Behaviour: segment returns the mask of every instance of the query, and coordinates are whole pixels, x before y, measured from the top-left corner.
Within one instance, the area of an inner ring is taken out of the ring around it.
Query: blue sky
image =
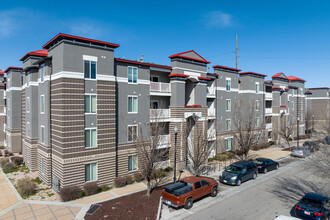
[[[5,69],[9,66],[21,66],[20,58],[27,52],[40,49],[48,41],[58,33],[66,33],[116,43],[121,45],[115,52],[115,57],[124,57],[128,59],[138,59],[143,53],[147,62],[170,65],[169,55],[192,49],[211,62],[210,66],[219,65],[235,67],[235,35],[238,34],[238,45],[239,49],[238,68],[244,71],[252,71],[268,75],[268,78],[278,72],[284,72],[287,76],[293,75],[307,80],[306,87],[330,86],[330,45],[329,41],[330,27],[330,2],[326,0],[302,1],[291,0],[265,1],[170,1],[101,1],[95,0],[91,2],[79,1],[39,1],[9,0],[1,3],[0,12],[0,69]]]

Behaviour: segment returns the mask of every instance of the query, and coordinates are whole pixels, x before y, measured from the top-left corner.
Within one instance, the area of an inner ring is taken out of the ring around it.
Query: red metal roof
[[[119,47],[121,45],[112,43],[96,40],[87,38],[79,37],[77,36],[60,33],[57,35],[45,44],[42,48],[47,49],[50,47],[50,44],[57,40],[66,39],[71,39],[87,43],[93,43],[97,45],[104,46],[109,46],[115,48]]]
[[[239,72],[240,71],[242,70],[234,68],[224,66],[216,65],[212,67],[214,68],[218,68],[231,70]]]
[[[290,77],[286,77],[291,81],[301,81],[306,82],[306,81],[300,78],[292,76],[288,76]]]
[[[23,70],[23,68],[19,67],[8,67],[4,72],[6,73],[10,70],[12,69]]]
[[[169,77],[189,77],[189,75],[181,74],[170,74]]]
[[[256,75],[264,77],[268,76],[266,75],[253,72],[243,72],[238,74],[241,74],[239,75],[249,74]]]
[[[156,67],[161,68],[168,69],[172,69],[172,67],[168,66],[155,64],[149,63],[140,62],[136,61],[129,60],[117,58],[115,58],[115,61],[129,63],[141,65],[148,66]]]
[[[218,74],[212,73],[207,73],[207,75],[209,75],[218,77]]]
[[[0,87],[5,87],[5,85],[0,85]]]
[[[0,71],[0,75],[4,75],[4,73],[1,69]]]
[[[283,88],[277,87],[272,87],[273,90],[281,90]]]
[[[273,85],[275,85],[273,83],[269,82],[264,82],[264,84]]]
[[[287,76],[282,72],[278,73],[271,77],[274,78],[278,78],[288,80]],[[279,75],[282,75],[282,74],[286,77],[282,77]]]
[[[211,78],[203,77],[198,77],[198,79],[205,80],[211,80]]]
[[[41,50],[39,50],[30,52],[24,55],[20,60],[20,61],[24,61],[27,57],[32,56],[47,57],[48,55],[48,51],[45,49]]]
[[[186,59],[193,60],[205,63],[212,63],[208,61],[201,56],[196,52],[194,50],[190,50],[188,51],[187,51],[171,55],[171,56],[168,57],[170,58],[174,58],[178,57]],[[199,55],[200,59],[198,59],[190,57],[185,56],[182,54],[188,53],[190,52],[191,52],[195,53],[198,57]]]

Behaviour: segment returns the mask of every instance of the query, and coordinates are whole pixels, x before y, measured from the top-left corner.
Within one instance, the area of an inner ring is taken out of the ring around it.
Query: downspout
[[[50,138],[49,142],[50,146],[50,179],[51,185],[50,183],[51,189],[53,186],[53,170],[52,161],[53,163],[52,156],[52,135],[51,118],[51,78],[53,71],[53,67],[51,62],[50,64],[50,72],[49,89],[49,130]]]

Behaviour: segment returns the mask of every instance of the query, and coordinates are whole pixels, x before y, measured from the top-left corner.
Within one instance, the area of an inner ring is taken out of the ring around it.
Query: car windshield
[[[263,164],[265,162],[260,160],[259,160],[255,159],[257,160],[252,161],[258,165]]]
[[[304,151],[304,148],[300,147],[298,147],[293,150],[300,151]]]
[[[242,167],[234,166],[235,165],[231,165],[229,166],[224,170],[227,172],[238,174],[242,171]]]

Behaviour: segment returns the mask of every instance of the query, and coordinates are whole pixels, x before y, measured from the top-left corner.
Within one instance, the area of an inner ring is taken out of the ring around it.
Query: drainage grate
[[[95,204],[91,205],[91,206],[87,212],[86,214],[92,215],[103,205],[99,204]]]

